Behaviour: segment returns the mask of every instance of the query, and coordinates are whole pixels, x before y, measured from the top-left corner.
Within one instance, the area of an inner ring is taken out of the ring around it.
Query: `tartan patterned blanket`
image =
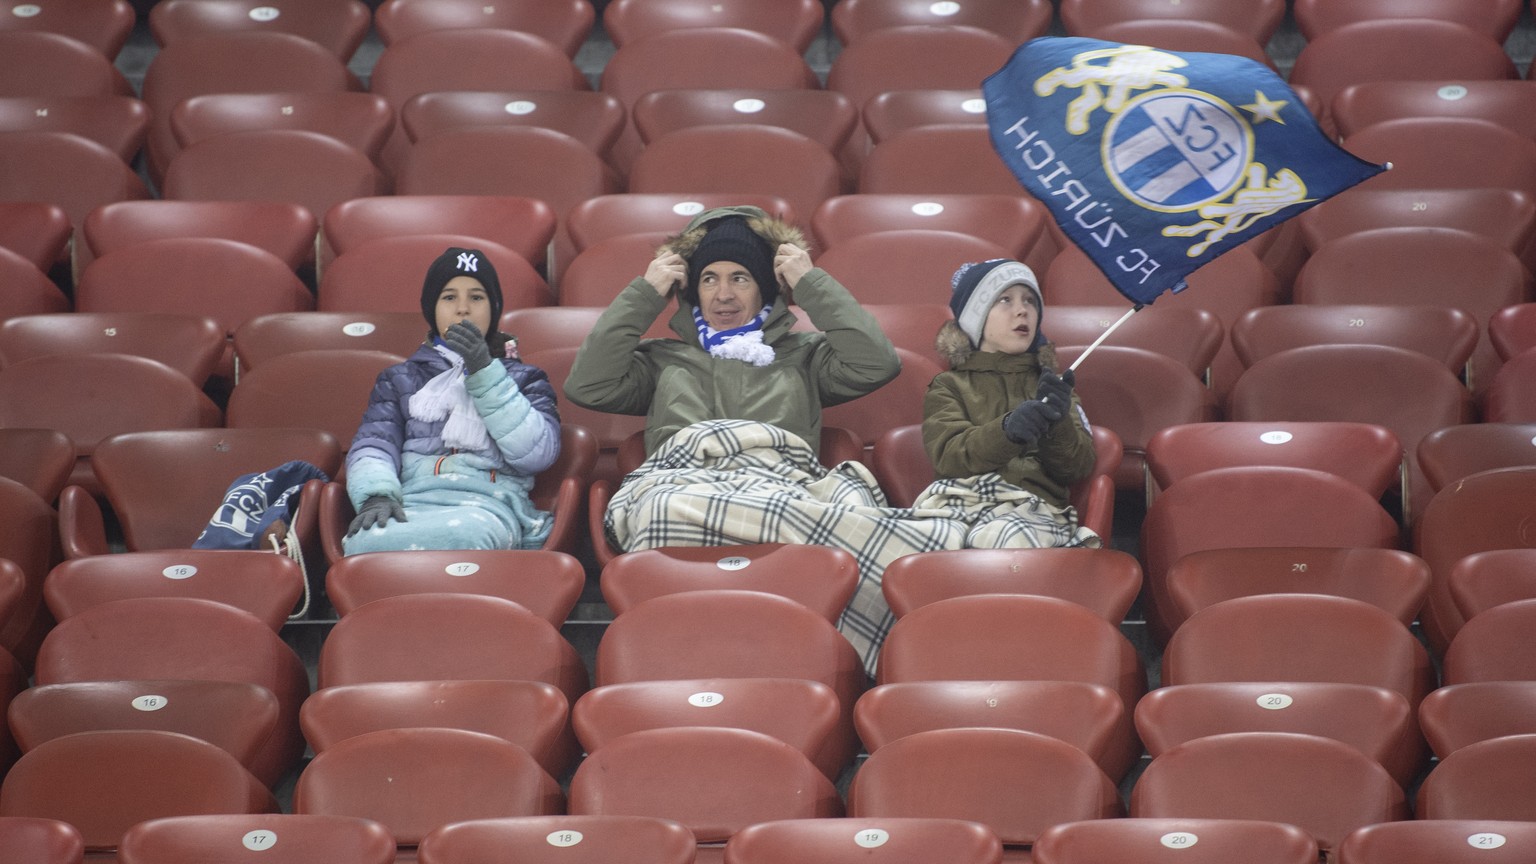
[[[994,474],[934,482],[911,508],[889,507],[870,470],[859,462],[844,462],[828,470],[818,462],[816,451],[798,437],[771,425],[748,421],[722,420],[695,424],[677,432],[622,482],[605,513],[605,527],[616,548],[631,551],[668,546],[719,546],[762,543],[795,543],[833,546],[850,552],[859,564],[860,582],[838,625],[863,658],[867,672],[874,673],[881,642],[894,620],[880,588],[886,564],[902,555],[944,549],[1100,545],[1098,535],[1077,525],[1075,510],[1061,511]]]

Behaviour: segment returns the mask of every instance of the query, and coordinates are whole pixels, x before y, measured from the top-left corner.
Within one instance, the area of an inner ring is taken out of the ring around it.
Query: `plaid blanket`
[[[891,508],[866,465],[846,461],[829,470],[818,463],[816,451],[800,438],[771,425],[748,421],[723,420],[698,423],[680,430],[622,482],[605,513],[605,528],[614,547],[628,551],[670,546],[717,546],[764,543],[829,545],[849,551],[858,562],[861,580],[837,626],[860,653],[867,671],[873,676],[881,643],[894,620],[880,588],[885,565],[902,555],[944,549],[1100,545],[1100,537],[1078,525],[1074,509],[1059,510],[994,474],[934,482],[911,508]]]

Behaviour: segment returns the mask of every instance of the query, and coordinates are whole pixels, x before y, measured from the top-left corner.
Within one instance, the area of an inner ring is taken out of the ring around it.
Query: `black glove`
[[[1062,413],[1059,408],[1039,400],[1030,400],[1023,402],[1003,418],[1004,432],[1011,442],[1024,446],[1031,445],[1046,433],[1052,424],[1061,418]]]
[[[484,335],[475,325],[467,321],[460,321],[447,329],[441,336],[448,347],[464,358],[464,367],[467,374],[472,374],[486,367],[491,361],[490,351]]]
[[[401,522],[407,521],[404,511],[399,502],[388,496],[379,495],[367,498],[348,528],[347,536],[351,536],[365,529],[384,526],[392,519]]]
[[[1052,371],[1046,371],[1040,377],[1037,387],[1036,398],[1059,411],[1063,417],[1071,404],[1074,380],[1074,373],[1069,370],[1060,375]]]

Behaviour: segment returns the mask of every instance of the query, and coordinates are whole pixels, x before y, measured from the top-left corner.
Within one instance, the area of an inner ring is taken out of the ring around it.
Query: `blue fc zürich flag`
[[[1356,158],[1329,140],[1296,95],[1271,69],[1250,59],[1224,54],[1177,52],[1092,39],[1047,37],[1027,41],[983,86],[992,145],[1027,191],[1046,205],[1067,236],[1089,256],[1123,295],[1139,305],[1185,286],[1184,277],[1214,257],[1385,169]]]

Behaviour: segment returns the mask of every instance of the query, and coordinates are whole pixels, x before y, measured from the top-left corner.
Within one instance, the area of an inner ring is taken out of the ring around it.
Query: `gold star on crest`
[[[1280,116],[1280,111],[1290,103],[1286,100],[1273,101],[1260,91],[1255,91],[1255,102],[1240,106],[1242,110],[1249,112],[1252,117],[1252,122],[1256,125],[1267,120],[1272,120],[1284,126],[1284,121]]]

